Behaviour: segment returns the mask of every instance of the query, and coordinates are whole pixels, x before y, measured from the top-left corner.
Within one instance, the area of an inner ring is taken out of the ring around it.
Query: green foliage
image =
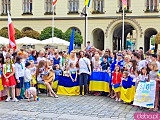
[[[82,44],[83,42],[83,37],[77,32],[75,32],[74,36],[75,34],[74,43],[75,44]],[[70,41],[70,38],[72,31],[73,30],[69,29],[64,33],[64,35],[63,39],[69,41]]]
[[[40,40],[42,40],[47,39],[52,37],[52,27],[48,27],[42,30],[44,31],[41,31]],[[61,31],[63,30],[57,29],[59,28],[54,28],[54,37],[61,38],[62,40],[64,33]]]
[[[32,30],[27,30],[23,32],[22,33],[22,37],[25,37],[26,36],[31,38],[38,39],[40,38],[40,33],[36,32],[38,31]]]
[[[155,38],[151,38],[151,45],[155,45]]]
[[[8,38],[8,28],[7,27],[3,27],[0,31],[0,36],[7,38]],[[17,29],[15,27],[15,39],[18,39],[22,37],[21,32]]]

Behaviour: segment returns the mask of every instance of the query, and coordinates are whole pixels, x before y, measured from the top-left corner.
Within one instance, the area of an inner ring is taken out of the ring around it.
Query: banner
[[[134,99],[133,105],[135,105],[148,108],[154,108],[155,97],[156,85],[156,81],[154,80],[150,80],[150,82],[139,82],[138,87],[137,85],[136,93]]]

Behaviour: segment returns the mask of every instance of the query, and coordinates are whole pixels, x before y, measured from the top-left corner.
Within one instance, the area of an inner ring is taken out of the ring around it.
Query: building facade
[[[107,48],[120,50],[122,46],[122,4],[121,0],[91,0],[90,7],[86,9],[87,15],[87,35],[86,40],[83,45],[84,47],[86,41],[91,41],[92,45],[102,50]],[[125,28],[124,36],[125,48],[127,48],[126,41],[130,40],[134,44],[136,49],[143,46],[145,51],[149,49],[150,39],[152,36],[157,34],[160,30],[159,0],[127,0],[127,8],[125,11],[125,19],[124,30]],[[15,28],[21,30],[25,28],[30,28],[40,32],[45,28],[53,25],[52,19],[53,17],[52,0],[0,0],[0,29],[7,26],[7,11],[10,11],[11,15]],[[84,8],[84,0],[58,0],[58,1],[54,9],[54,26],[60,29],[64,32],[68,29],[73,27],[80,32],[84,39],[85,37],[85,17],[80,15],[80,14]]]

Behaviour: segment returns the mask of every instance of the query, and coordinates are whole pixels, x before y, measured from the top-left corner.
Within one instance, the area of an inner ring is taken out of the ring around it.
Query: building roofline
[[[18,20],[16,21],[21,20],[52,20],[52,17],[44,17],[32,18],[34,17],[30,18],[29,17],[27,18],[16,18],[12,17],[12,20]],[[58,20],[83,20],[86,18],[82,17],[56,17],[53,19]],[[107,16],[103,17],[88,17],[89,20],[95,19],[93,20],[97,19],[95,20],[104,19],[114,19],[121,18],[121,16]],[[128,16],[127,14],[127,18],[134,18],[138,19],[147,18],[160,18],[160,15],[148,16]],[[7,17],[5,18],[0,18],[0,21],[3,21],[7,19]]]

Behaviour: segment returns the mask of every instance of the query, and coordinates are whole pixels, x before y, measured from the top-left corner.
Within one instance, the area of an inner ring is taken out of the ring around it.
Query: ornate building
[[[122,4],[121,0],[92,0],[90,7],[87,10],[88,15],[87,17],[88,21],[87,28],[87,41],[90,40],[92,44],[96,47],[100,49],[104,49],[108,48],[112,49],[121,49],[122,39],[121,41],[122,35]],[[155,35],[160,31],[159,0],[127,0],[127,8],[125,11],[125,33],[124,31],[125,42],[129,40],[132,41],[137,49],[143,46],[145,51],[149,49],[150,38]],[[52,16],[53,12],[52,5],[52,0],[0,0],[0,28],[7,26],[7,11],[10,11],[15,28],[21,30],[27,27],[36,30],[40,32],[45,28],[52,25]],[[85,36],[85,21],[84,17],[80,16],[80,14],[84,7],[84,0],[58,0],[58,1],[54,9],[54,25],[58,28],[65,32],[68,29],[73,27],[80,32],[82,36]],[[128,46],[125,43],[125,48]]]

